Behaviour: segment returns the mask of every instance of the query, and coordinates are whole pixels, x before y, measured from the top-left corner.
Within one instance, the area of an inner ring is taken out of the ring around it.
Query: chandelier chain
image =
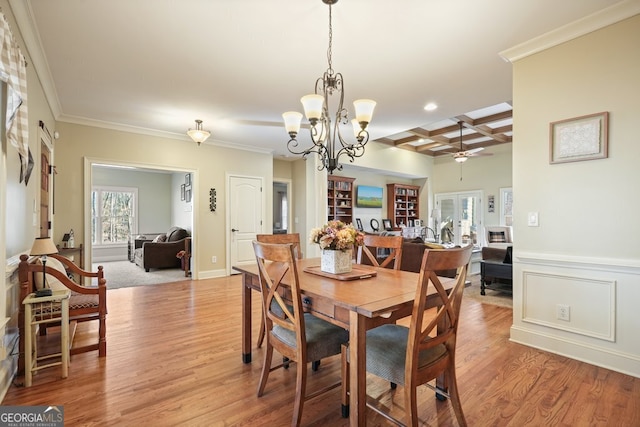
[[[332,11],[332,7],[330,3],[329,5],[329,43],[327,52],[328,64],[328,71],[331,76],[333,74],[332,61]]]

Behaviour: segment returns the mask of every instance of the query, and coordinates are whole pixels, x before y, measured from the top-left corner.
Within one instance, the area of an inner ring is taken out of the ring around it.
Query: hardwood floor
[[[256,392],[262,360],[262,349],[253,349],[253,364],[246,365],[241,362],[240,276],[227,278],[108,290],[107,330],[108,356],[100,359],[95,352],[72,356],[68,379],[61,379],[59,368],[46,369],[35,375],[32,388],[11,385],[2,405],[64,405],[66,426],[127,426],[132,425],[179,426],[288,426],[291,422],[296,368],[275,371],[270,376],[264,396],[257,399]],[[513,343],[508,341],[512,314],[510,309],[481,303],[468,299],[463,302],[457,357],[457,375],[462,403],[469,426],[640,426],[640,379]],[[340,390],[336,389],[305,404],[302,423],[308,426],[346,426],[349,422],[340,416]],[[421,421],[428,426],[455,426],[455,418],[448,402],[437,402],[429,389],[424,388],[419,395]],[[383,380],[370,376],[367,392],[380,404],[390,406],[397,416],[403,403],[401,386],[393,392]],[[332,382],[340,375],[340,360],[336,358],[322,361],[320,370],[309,374],[308,389]],[[385,426],[391,424],[369,410],[368,426]],[[254,298],[254,344],[258,328],[259,298]]]

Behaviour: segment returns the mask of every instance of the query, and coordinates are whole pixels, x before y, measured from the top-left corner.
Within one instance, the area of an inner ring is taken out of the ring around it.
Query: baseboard
[[[534,331],[516,326],[512,326],[510,330],[510,341],[516,343],[524,345],[584,362],[635,377],[640,378],[640,358],[634,355],[619,352],[606,348],[587,344],[555,336]]]
[[[198,274],[198,279],[204,279],[217,278],[226,277],[228,276],[226,272],[226,270],[210,270],[206,271],[199,271]]]

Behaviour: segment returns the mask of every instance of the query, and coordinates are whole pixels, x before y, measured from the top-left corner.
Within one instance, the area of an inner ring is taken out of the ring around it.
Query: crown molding
[[[56,121],[67,123],[111,130],[171,139],[183,141],[194,144],[193,140],[185,133],[179,133],[162,131],[154,129],[139,127],[112,122],[101,121],[78,116],[62,115]],[[262,154],[273,154],[273,150],[266,149],[244,145],[226,141],[208,139],[201,145],[210,145],[223,148],[240,150],[254,152]]]
[[[530,40],[500,52],[499,55],[506,61],[512,63],[521,59],[600,29],[636,15],[640,13],[640,0],[625,0],[573,22],[541,35]]]

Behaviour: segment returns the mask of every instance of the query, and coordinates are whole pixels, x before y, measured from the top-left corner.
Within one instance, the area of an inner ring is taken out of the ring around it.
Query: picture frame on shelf
[[[360,218],[356,218],[356,226],[358,231],[364,231],[361,219]]]
[[[383,229],[386,231],[392,231],[392,223],[390,219],[384,219],[382,220],[383,224]]]
[[[608,158],[608,112],[601,112],[593,114],[562,120],[550,123],[550,164],[563,163]]]

